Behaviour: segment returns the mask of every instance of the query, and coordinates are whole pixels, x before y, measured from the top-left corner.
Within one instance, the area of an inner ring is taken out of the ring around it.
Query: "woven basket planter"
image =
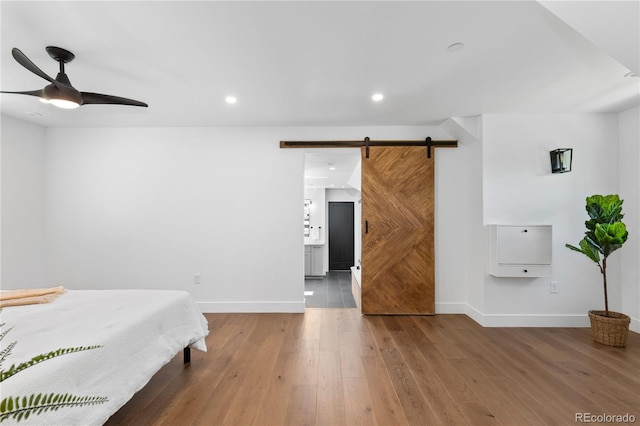
[[[595,341],[605,345],[617,347],[622,347],[626,346],[630,321],[630,317],[620,313],[609,311],[609,316],[606,316],[606,311],[599,311],[593,310],[589,312],[592,334]]]

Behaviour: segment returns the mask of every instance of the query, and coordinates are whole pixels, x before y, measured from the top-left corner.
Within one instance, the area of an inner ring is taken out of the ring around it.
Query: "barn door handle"
[[[368,220],[365,220],[365,234],[368,234]]]

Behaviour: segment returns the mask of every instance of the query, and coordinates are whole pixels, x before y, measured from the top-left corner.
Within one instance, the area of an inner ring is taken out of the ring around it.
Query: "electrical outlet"
[[[559,292],[558,287],[559,287],[557,281],[551,281],[550,284],[550,293],[552,294],[556,294]]]
[[[201,281],[201,276],[198,272],[198,274],[194,274],[193,279],[194,284],[199,285]]]

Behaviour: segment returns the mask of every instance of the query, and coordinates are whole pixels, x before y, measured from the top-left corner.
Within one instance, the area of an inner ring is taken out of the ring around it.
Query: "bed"
[[[2,365],[4,371],[37,355],[64,348],[100,346],[95,348],[57,356],[29,367],[0,382],[1,398],[53,393],[97,397],[107,397],[107,401],[81,406],[68,406],[40,413],[31,412],[27,419],[21,419],[18,424],[67,425],[101,425],[148,382],[159,369],[185,348],[189,347],[206,352],[205,338],[208,334],[208,323],[187,292],[150,290],[67,290],[52,302],[22,306],[4,307],[0,313],[1,331],[5,333],[0,343],[3,350],[16,341]],[[15,424],[17,419],[9,417],[1,424]]]

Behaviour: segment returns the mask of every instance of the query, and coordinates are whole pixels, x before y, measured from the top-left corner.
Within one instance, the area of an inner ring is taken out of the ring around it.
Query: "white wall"
[[[152,288],[189,290],[205,311],[300,311],[304,309],[303,290],[302,213],[303,209],[302,152],[278,149],[279,133],[269,129],[146,128],[130,129],[104,129],[50,129],[47,133],[46,182],[47,269],[49,280],[73,288]],[[201,284],[193,285],[194,273],[201,273]]]
[[[486,266],[484,255],[486,248],[484,241],[483,212],[483,194],[482,177],[483,173],[482,140],[482,117],[459,117],[442,123],[458,141],[458,146],[455,150],[443,149],[437,151],[437,167],[450,169],[453,173],[445,178],[436,173],[436,223],[447,222],[447,226],[440,226],[435,229],[435,243],[441,256],[450,260],[445,263],[437,262],[436,273],[436,300],[442,296],[442,301],[436,303],[436,312],[453,313],[462,311],[481,324],[483,319],[481,314],[484,310],[484,277]]]
[[[441,127],[199,128],[42,129],[14,119],[2,119],[2,288],[61,284],[73,288],[149,288],[186,289],[206,312],[225,311],[303,311],[304,302],[302,209],[304,149],[279,149],[279,140],[384,139],[451,138]],[[638,236],[638,108],[621,115],[609,114],[542,115],[486,115],[479,120],[478,139],[462,137],[458,149],[435,149],[436,169],[436,312],[466,312],[483,325],[586,325],[586,311],[602,304],[601,278],[595,264],[564,247],[565,242],[577,243],[584,231],[584,197],[593,193],[620,192],[625,200],[626,221],[631,231],[630,243],[611,257],[611,282],[624,282],[610,293],[612,308],[630,312],[637,327],[639,293]],[[560,294],[549,294],[549,279],[494,278],[486,274],[487,223],[551,223],[554,228],[553,279],[560,281]],[[552,175],[549,170],[548,150],[565,146],[574,148],[574,170],[568,174]],[[202,273],[202,284],[193,285],[193,273]]]
[[[2,115],[1,148],[2,153],[0,167],[1,172],[0,197],[2,202],[1,227],[1,258],[0,287],[4,289],[19,288],[32,288],[43,287],[49,284],[45,277],[44,182],[44,147],[45,133],[44,128]]]
[[[365,136],[381,139],[423,139],[428,135],[446,140],[449,136],[438,128],[418,127],[372,128],[345,127],[341,128],[192,128],[48,129],[46,135],[46,259],[48,280],[73,288],[173,288],[189,290],[204,311],[300,311],[304,310],[303,245],[303,149],[279,149],[279,140],[359,139]],[[456,173],[452,167],[441,167],[439,171],[447,185],[455,185]],[[445,252],[437,260],[443,269],[450,267],[452,253]],[[201,285],[193,285],[193,273],[201,273]],[[449,226],[447,215],[442,214],[443,226]],[[456,150],[447,150],[451,162]],[[464,295],[455,295],[455,301],[464,300]]]
[[[619,178],[620,185],[619,194],[624,199],[623,210],[625,216],[623,220],[627,226],[629,233],[629,238],[621,250],[615,253],[620,256],[623,266],[621,277],[622,287],[621,297],[622,301],[622,312],[632,317],[631,329],[640,333],[640,261],[640,201],[640,115],[640,107],[620,113],[619,119],[620,135],[620,150],[619,155],[620,159]]]
[[[586,196],[598,193],[605,194],[618,192],[618,119],[616,114],[587,114],[541,115],[487,115],[483,117],[483,196],[484,224],[551,224],[553,228],[552,278],[497,278],[484,273],[484,304],[481,321],[486,325],[586,325],[586,311],[603,308],[602,279],[597,265],[585,257],[566,248],[565,243],[577,244],[584,234],[584,222],[587,218],[584,206]],[[574,150],[573,171],[565,174],[550,174],[549,150],[571,146]],[[610,258],[608,270],[610,307],[617,310],[621,308],[620,271],[620,257],[615,254]],[[550,294],[550,280],[559,281],[559,294]]]

